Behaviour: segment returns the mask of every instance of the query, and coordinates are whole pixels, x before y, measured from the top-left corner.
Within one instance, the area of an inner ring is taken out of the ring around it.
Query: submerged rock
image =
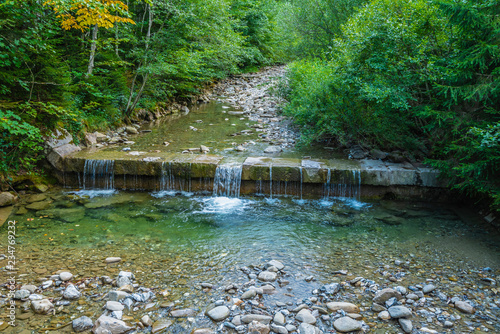
[[[93,328],[93,320],[86,316],[82,316],[82,317],[76,319],[72,321],[72,327],[75,332],[81,332],[89,330],[92,328]]]
[[[333,325],[337,331],[342,332],[349,332],[361,330],[362,326],[360,322],[353,319],[349,317],[342,317],[334,321]]]

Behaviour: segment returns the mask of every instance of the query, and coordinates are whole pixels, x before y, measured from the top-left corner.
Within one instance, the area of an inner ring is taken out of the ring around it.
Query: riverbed
[[[16,242],[17,290],[23,285],[35,285],[36,291],[17,301],[17,327],[4,329],[8,333],[40,333],[50,329],[63,333],[72,331],[71,321],[84,315],[94,321],[110,311],[103,310],[109,295],[121,272],[131,272],[135,277],[132,293],[152,291],[151,298],[143,302],[135,302],[120,317],[137,332],[150,332],[153,326],[138,325],[146,314],[155,324],[169,322],[164,333],[188,333],[198,328],[219,332],[238,332],[238,325],[248,329],[249,324],[233,324],[236,318],[257,313],[272,317],[282,310],[289,328],[300,328],[296,308],[303,304],[316,315],[314,326],[325,333],[335,328],[332,323],[343,314],[327,310],[325,305],[332,301],[351,302],[359,307],[357,320],[365,331],[380,333],[396,333],[402,330],[398,321],[379,319],[379,311],[373,311],[373,296],[383,288],[404,287],[408,296],[412,291],[423,294],[415,300],[405,297],[398,302],[411,310],[413,327],[445,332],[499,331],[499,298],[495,280],[500,268],[500,237],[478,217],[467,209],[439,204],[386,201],[360,201],[352,198],[302,199],[296,196],[267,197],[263,196],[233,198],[170,192],[127,192],[66,189],[42,195],[20,204],[10,220],[16,220]],[[47,297],[55,307],[48,315],[34,314],[27,302],[32,295]],[[258,279],[272,259],[285,265],[273,280]],[[222,321],[214,321],[204,314],[216,305],[229,307],[231,313]],[[469,302],[474,308],[475,314],[462,313],[453,307],[452,298]],[[243,294],[252,287],[258,289],[269,285],[273,287],[272,293],[257,294],[249,299],[241,299]],[[82,295],[76,299],[66,299],[61,295],[71,282]],[[332,295],[321,293],[321,288],[332,283],[339,283],[340,290]],[[63,282],[57,275],[69,271],[74,277]],[[3,283],[8,277],[5,259],[1,262]],[[186,317],[175,317],[175,310],[191,310]],[[430,283],[435,288],[425,294],[421,291]],[[106,263],[112,257],[120,258],[120,262]],[[3,297],[4,314],[9,300]],[[320,307],[328,313],[319,313],[315,307]],[[1,248],[7,247],[3,236]]]

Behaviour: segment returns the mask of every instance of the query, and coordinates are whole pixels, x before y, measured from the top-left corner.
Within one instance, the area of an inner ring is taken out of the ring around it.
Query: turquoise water
[[[383,282],[386,272],[403,281],[402,285],[421,284],[428,278],[437,278],[442,282],[470,283],[476,281],[474,273],[485,267],[500,268],[500,237],[474,214],[466,209],[438,204],[385,201],[361,202],[350,199],[309,200],[287,197],[270,198],[260,197],[227,198],[223,197],[201,197],[186,193],[174,197],[168,192],[157,193],[104,191],[50,192],[51,205],[48,209],[10,217],[17,221],[18,284],[36,283],[37,277],[49,275],[59,270],[70,270],[79,279],[106,276],[116,277],[119,270],[133,271],[141,286],[170,291],[164,300],[175,304],[177,308],[188,307],[203,308],[221,295],[220,289],[206,294],[197,287],[200,282],[208,282],[220,286],[248,281],[239,269],[243,266],[260,266],[273,258],[286,264],[286,286],[276,285],[279,293],[265,297],[269,301],[296,302],[311,295],[311,290],[325,284],[359,276]],[[101,303],[88,300],[84,303],[68,305],[68,314],[84,311],[96,319],[102,312]],[[35,317],[24,324],[25,328],[38,328],[66,322],[69,315],[60,314],[54,317]],[[86,295],[101,295],[105,288],[91,283]],[[111,256],[119,256],[123,261],[115,265],[105,265],[104,260]],[[401,269],[393,264],[399,259],[411,269],[402,277]],[[60,293],[47,290],[44,295],[57,297]],[[340,277],[335,273],[344,269],[348,275]],[[313,277],[313,282],[306,281],[306,277]],[[143,314],[131,312],[132,317]],[[2,228],[2,235],[6,236],[6,229]]]

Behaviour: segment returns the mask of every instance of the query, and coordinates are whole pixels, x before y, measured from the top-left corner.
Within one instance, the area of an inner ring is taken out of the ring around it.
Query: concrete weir
[[[229,165],[241,165],[241,173],[230,173],[226,175],[237,175],[242,178],[237,186],[240,194],[255,194],[286,195],[310,197],[331,197],[335,196],[354,197],[382,197],[424,199],[439,199],[443,194],[443,184],[438,178],[439,173],[431,168],[402,164],[391,163],[375,160],[342,160],[292,159],[265,157],[256,157],[226,158],[218,155],[200,154],[155,153],[100,151],[94,152],[82,151],[64,157],[58,173],[59,180],[67,187],[84,187],[83,181],[88,179],[91,174],[114,179],[113,185],[115,189],[142,190],[155,191],[166,190],[196,192],[214,192],[214,181],[218,167]],[[87,160],[113,160],[112,174],[86,170],[89,166],[99,166],[103,164],[90,164]],[[218,179],[222,173],[217,173]]]

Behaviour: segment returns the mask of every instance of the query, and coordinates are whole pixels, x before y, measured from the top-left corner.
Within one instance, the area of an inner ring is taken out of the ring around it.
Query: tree
[[[92,26],[91,49],[87,72],[87,76],[91,75],[94,67],[94,62],[96,50],[98,29],[100,27],[108,29],[113,27],[117,23],[121,22],[125,23],[136,24],[133,20],[129,18],[128,6],[121,1],[113,0],[48,0],[43,4],[51,6],[59,19],[61,19],[61,24],[64,30],[76,29],[84,32]]]

